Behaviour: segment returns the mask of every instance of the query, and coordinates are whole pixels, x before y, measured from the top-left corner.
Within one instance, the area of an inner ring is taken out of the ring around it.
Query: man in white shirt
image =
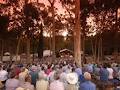
[[[111,80],[113,79],[113,72],[114,72],[110,65],[109,65],[107,69],[109,73],[108,79]]]
[[[59,73],[57,71],[54,75],[54,79],[56,79],[51,83],[50,84],[50,90],[65,90],[63,82],[60,82],[59,77]]]
[[[8,72],[4,69],[6,69],[5,66],[3,66],[0,71],[0,80],[2,83],[6,83],[5,82],[8,78]]]

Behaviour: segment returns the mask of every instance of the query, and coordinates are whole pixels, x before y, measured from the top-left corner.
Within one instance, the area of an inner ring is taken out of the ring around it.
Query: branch
[[[51,1],[52,0],[48,0],[52,7],[53,4],[54,6],[55,0]]]
[[[65,10],[66,9],[70,16],[70,18],[72,18],[71,14],[69,10],[64,3]]]
[[[56,0],[53,0],[52,4],[53,3],[54,5],[55,1]]]
[[[50,4],[52,4],[51,0],[48,0]]]

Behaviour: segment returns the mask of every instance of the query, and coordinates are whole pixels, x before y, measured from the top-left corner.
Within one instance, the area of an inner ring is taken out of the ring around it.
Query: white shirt
[[[107,68],[107,69],[109,73],[108,79],[109,77],[109,79],[113,79],[113,69],[111,68]]]
[[[50,90],[65,90],[64,85],[63,83],[58,80],[53,81],[50,85]]]
[[[47,76],[44,71],[40,71],[38,74],[39,79],[40,78],[43,77],[47,77]]]
[[[0,73],[0,81],[4,81],[7,80],[8,76],[8,72],[4,70],[1,70]]]
[[[36,84],[36,90],[48,90],[48,85],[49,85],[48,81],[46,81],[42,79],[42,80],[37,81]]]
[[[66,79],[67,75],[65,72],[62,72],[60,75],[60,81],[64,82],[62,83],[67,83]]]

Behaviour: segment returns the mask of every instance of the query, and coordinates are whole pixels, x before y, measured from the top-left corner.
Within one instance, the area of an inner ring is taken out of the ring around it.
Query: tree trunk
[[[43,30],[42,23],[40,29],[41,27],[40,31],[41,30],[39,38],[38,51],[38,55],[39,59],[42,59],[43,57],[43,46],[44,48],[43,41]]]
[[[13,46],[11,42],[12,42],[12,39],[8,39],[7,41],[10,46],[9,47],[10,59],[11,63],[12,61],[12,56],[13,58],[12,54],[13,56],[12,47]]]
[[[100,40],[99,38],[98,45],[98,51],[97,55],[98,53],[97,58],[97,63],[99,63],[100,59],[100,48],[101,50],[100,45]]]
[[[55,18],[54,6],[54,2],[51,6],[52,10],[52,18],[53,22],[52,31],[52,57],[53,61],[54,61],[56,57],[55,50],[55,21],[54,16]]]
[[[16,52],[16,61],[18,61],[19,49],[20,47],[21,37],[22,39],[21,35],[18,40]]]
[[[1,61],[3,61],[3,57],[4,51],[4,41],[5,40],[1,39]]]
[[[85,35],[83,33],[83,45],[82,43],[83,47],[82,45],[83,49],[83,51],[82,49],[83,53],[83,62],[86,63],[85,54]]]
[[[37,0],[37,3],[39,3],[39,0]]]
[[[30,56],[30,39],[28,37],[26,42],[27,44],[27,56],[26,63],[31,63]]]
[[[91,40],[92,52],[93,57],[93,61],[96,62],[97,56],[97,37],[95,36],[93,41]],[[92,42],[95,41],[94,43]]]
[[[100,39],[100,59],[102,62],[103,58],[103,49],[102,40],[102,36]]]
[[[95,55],[94,44],[91,38],[91,45],[92,51],[93,59],[95,62]]]
[[[33,51],[32,50],[33,53],[33,62],[34,60],[35,49],[35,38],[33,36],[32,41],[32,43],[33,47],[32,45],[33,49],[32,47]]]
[[[82,67],[81,60],[81,36],[80,23],[80,0],[75,0],[76,11],[75,14],[75,24],[74,37],[74,57],[76,64],[80,67]]]
[[[118,44],[117,38],[118,34],[118,19],[119,21],[118,12],[118,8],[116,8],[116,25],[114,38],[114,60],[117,60],[117,58],[119,51],[118,53],[118,48],[117,44]],[[116,54],[116,55],[115,56],[115,54]]]
[[[50,34],[50,38],[49,42],[50,48],[50,57],[52,55],[52,51],[51,53],[52,49],[52,40],[51,31]]]
[[[97,57],[97,45],[98,41],[97,43],[98,40],[96,35],[95,40],[95,44],[94,49],[95,47],[94,52],[94,60],[96,63]]]

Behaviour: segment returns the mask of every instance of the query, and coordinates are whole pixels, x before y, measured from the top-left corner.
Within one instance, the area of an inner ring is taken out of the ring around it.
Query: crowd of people
[[[103,86],[104,90],[107,85],[117,85],[117,86],[116,90],[120,90],[120,88],[118,87],[120,84],[120,65],[115,63],[113,64],[108,63],[102,64],[89,63],[82,66],[82,68],[77,65],[74,61],[72,61],[66,60],[68,61],[49,62],[50,61],[44,62],[45,61],[38,62],[34,62],[31,64],[10,63],[0,63],[0,90],[103,90],[98,88],[100,86],[98,85]],[[108,90],[110,90],[109,88]]]

